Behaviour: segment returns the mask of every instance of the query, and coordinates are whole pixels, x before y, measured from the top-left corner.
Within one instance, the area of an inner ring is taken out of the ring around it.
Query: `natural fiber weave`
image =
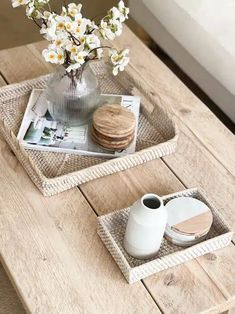
[[[1,88],[0,91],[0,131],[23,166],[26,170],[32,180],[44,195],[49,196],[63,191],[92,180],[136,166],[157,158],[173,153],[176,148],[178,133],[174,123],[167,113],[154,103],[152,96],[147,95],[143,88],[144,82],[135,79],[127,72],[121,74],[117,79],[112,75],[110,71],[104,63],[99,62],[93,65],[93,70],[99,78],[102,93],[113,94],[130,94],[134,91],[142,95],[141,112],[138,128],[137,147],[137,153],[126,156],[110,160],[102,158],[61,153],[47,152],[27,150],[20,146],[16,136],[17,135],[30,94],[33,88],[45,88],[49,76],[44,76],[31,80]],[[152,106],[153,110],[148,108]]]
[[[98,233],[104,243],[118,265],[129,283],[133,283],[165,269],[172,267],[208,253],[226,246],[231,242],[233,234],[228,226],[216,208],[196,189],[190,189],[162,197],[165,204],[172,199],[182,196],[190,196],[198,199],[204,202],[211,208],[213,216],[213,223],[206,240],[198,244],[192,246],[188,248],[184,248],[173,244],[164,238],[160,249],[156,257],[146,260],[140,260],[128,255],[123,246],[124,235],[129,214],[129,208],[124,209],[104,216],[98,217]]]

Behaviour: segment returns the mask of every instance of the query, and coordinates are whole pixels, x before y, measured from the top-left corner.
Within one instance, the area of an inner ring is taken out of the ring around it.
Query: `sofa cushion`
[[[214,77],[232,94],[235,95],[235,16],[235,0],[171,0],[142,0],[142,2],[171,35]]]

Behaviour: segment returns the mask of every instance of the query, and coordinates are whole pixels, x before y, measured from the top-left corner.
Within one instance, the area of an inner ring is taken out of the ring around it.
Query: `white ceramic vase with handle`
[[[128,254],[136,258],[142,259],[149,258],[153,256],[157,253],[160,248],[164,233],[167,221],[167,212],[164,206],[162,199],[158,195],[152,194],[146,194],[144,196],[131,206],[130,212],[126,229],[124,240],[124,247]]]

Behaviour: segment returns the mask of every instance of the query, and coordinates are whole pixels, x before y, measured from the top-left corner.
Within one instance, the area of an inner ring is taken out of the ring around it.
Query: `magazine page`
[[[138,118],[139,120],[140,98],[135,96],[101,95],[101,103],[119,104],[127,108],[133,112],[137,120],[134,139],[130,145],[125,150],[117,151],[113,151],[107,150],[94,142],[90,136],[91,122],[80,126],[65,125],[57,121],[53,120],[47,108],[47,102],[44,91],[39,89],[34,89],[31,94],[27,108],[17,137],[20,142],[25,148],[29,149],[51,151],[66,153],[73,153],[78,154],[108,157],[112,158],[127,155],[135,152],[136,145]]]

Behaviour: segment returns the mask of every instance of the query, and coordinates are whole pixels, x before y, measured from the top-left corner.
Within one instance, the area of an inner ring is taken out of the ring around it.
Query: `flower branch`
[[[113,74],[117,75],[119,71],[123,71],[129,60],[128,54],[130,50],[126,49],[119,51],[108,46],[102,46],[100,39],[112,40],[116,37],[121,35],[123,28],[123,24],[128,17],[129,10],[125,5],[123,0],[119,1],[118,6],[110,9],[97,25],[94,20],[97,16],[91,20],[84,17],[81,12],[82,4],[68,3],[64,0],[61,15],[51,11],[50,0],[12,0],[13,7],[21,6],[25,6],[27,16],[40,28],[40,32],[49,42],[48,48],[42,51],[43,56],[47,62],[63,65],[72,78],[77,73],[80,68],[82,69],[88,61],[95,59],[101,59],[103,56],[103,49],[109,49],[110,62],[113,68]],[[95,52],[95,56],[91,60],[91,55]],[[44,10],[46,5],[49,11]]]

